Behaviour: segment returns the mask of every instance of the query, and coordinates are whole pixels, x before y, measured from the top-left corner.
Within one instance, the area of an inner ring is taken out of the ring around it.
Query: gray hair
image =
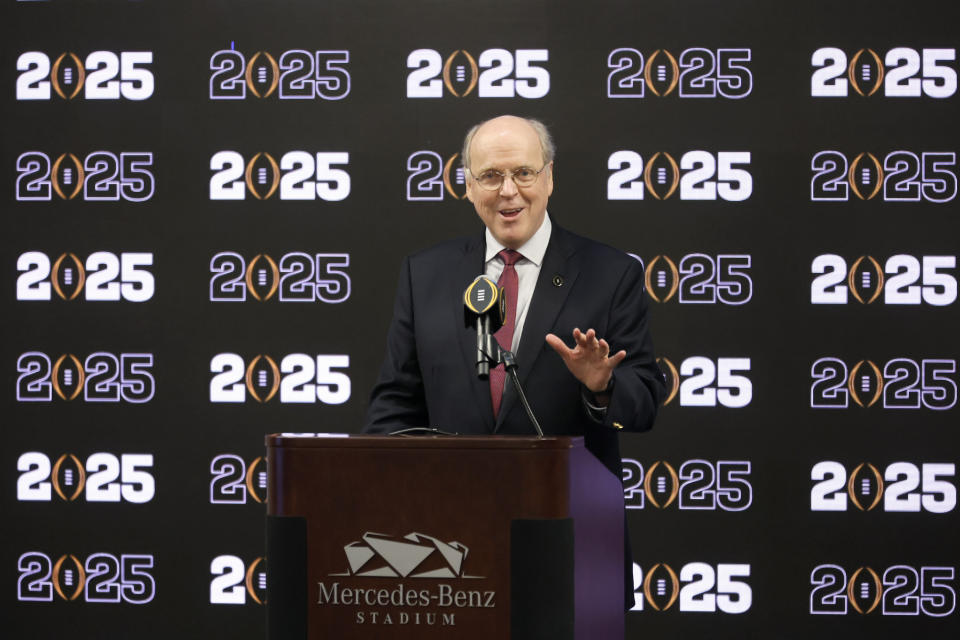
[[[555,152],[555,146],[551,135],[546,126],[538,120],[530,118],[521,118],[533,128],[537,135],[540,145],[542,158],[544,165],[548,164],[554,160]],[[470,149],[474,136],[481,127],[495,118],[492,118],[479,123],[473,126],[467,133],[464,140],[461,156],[462,166],[469,171],[470,165]]]

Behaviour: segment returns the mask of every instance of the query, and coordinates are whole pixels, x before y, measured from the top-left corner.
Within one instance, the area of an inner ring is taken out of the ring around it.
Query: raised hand
[[[546,342],[560,355],[568,369],[587,389],[594,393],[601,393],[606,389],[614,370],[626,356],[626,351],[622,350],[611,356],[609,344],[603,339],[598,339],[593,328],[584,333],[575,327],[572,334],[576,344],[573,349],[568,348],[560,338],[553,334],[546,334]]]

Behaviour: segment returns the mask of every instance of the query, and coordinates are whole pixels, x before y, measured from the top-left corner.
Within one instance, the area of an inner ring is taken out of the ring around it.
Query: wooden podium
[[[621,482],[584,447],[582,438],[352,436],[282,434],[268,436],[267,599],[268,640],[403,638],[599,640],[623,639],[624,517]]]

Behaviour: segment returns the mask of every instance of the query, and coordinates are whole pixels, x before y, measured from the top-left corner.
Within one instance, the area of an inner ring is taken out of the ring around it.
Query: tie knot
[[[505,266],[511,266],[523,258],[523,255],[516,251],[511,249],[505,249],[500,251],[498,255],[503,261]]]

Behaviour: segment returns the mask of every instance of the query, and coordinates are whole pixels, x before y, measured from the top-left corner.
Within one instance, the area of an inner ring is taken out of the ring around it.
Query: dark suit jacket
[[[640,263],[623,252],[565,231],[555,221],[516,354],[519,379],[546,435],[584,435],[586,446],[619,478],[622,473],[617,431],[644,431],[651,427],[664,393],[664,380],[655,360],[648,330],[643,272]],[[485,241],[482,234],[439,244],[405,259],[400,276],[393,317],[388,334],[386,356],[368,408],[366,432],[383,433],[410,426],[428,426],[463,434],[530,434],[535,433],[511,383],[507,382],[498,420],[494,420],[488,381],[479,379],[475,373],[476,332],[464,325],[463,294],[468,284],[484,270]],[[628,357],[614,370],[614,390],[602,425],[588,415],[581,396],[581,386],[543,337],[550,331],[571,345],[573,328],[593,329],[611,345],[611,354],[625,348]]]

